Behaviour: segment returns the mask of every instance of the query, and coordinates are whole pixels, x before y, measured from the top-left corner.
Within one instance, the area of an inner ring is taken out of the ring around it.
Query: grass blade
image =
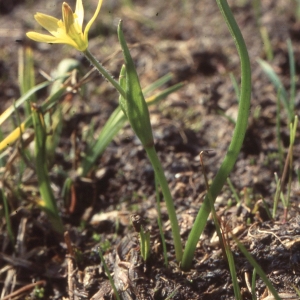
[[[32,115],[35,133],[35,147],[36,165],[36,169],[38,180],[39,188],[41,196],[41,199],[38,204],[45,211],[48,216],[54,230],[63,236],[63,226],[62,221],[59,215],[55,200],[50,184],[50,180],[48,174],[47,162],[46,157],[46,150],[45,146],[46,142],[46,129],[44,125],[44,121],[42,113],[36,107],[32,106]]]
[[[167,74],[163,76],[151,84],[146,87],[143,91],[144,96],[146,96],[163,85],[164,84],[171,80],[173,76],[171,73],[167,73]]]
[[[280,97],[281,100],[285,108],[288,115],[289,122],[291,122],[293,117],[293,114],[290,109],[289,101],[287,92],[282,83],[280,79],[273,69],[270,64],[265,61],[264,61],[260,59],[257,60],[263,70],[269,79],[273,84],[279,93]]]
[[[240,99],[239,104],[238,115],[232,139],[225,157],[217,174],[210,188],[211,195],[214,202],[220,192],[238,157],[243,142],[247,127],[250,106],[251,92],[251,68],[247,49],[243,37],[228,5],[227,1],[216,0],[220,10],[223,15],[236,44],[241,61],[241,70],[242,74],[241,79]],[[189,236],[183,256],[181,268],[185,270],[190,269],[195,250],[200,236],[204,230],[210,210],[210,206],[209,199],[207,194],[203,203],[199,211]]]
[[[26,48],[20,47],[19,50],[19,80],[21,95],[23,95],[27,92],[33,87],[35,86],[34,65],[32,49],[29,47],[24,47]],[[36,95],[34,94],[32,95],[31,95],[26,104],[25,109],[26,114],[27,118],[31,113],[30,104],[30,102],[36,102]],[[24,55],[24,49],[25,51],[25,58]]]
[[[238,283],[235,266],[234,260],[230,247],[229,239],[227,229],[222,223],[222,233],[221,231],[221,227],[220,225],[221,221],[218,217],[216,211],[214,207],[214,203],[209,186],[205,170],[204,163],[202,157],[203,152],[201,152],[200,155],[200,163],[202,167],[202,170],[204,177],[206,187],[211,208],[211,210],[216,230],[219,240],[220,245],[223,253],[224,259],[227,259],[227,261],[230,271],[234,289],[235,299],[240,300],[241,300],[241,296],[240,289]]]
[[[30,89],[21,97],[13,104],[6,109],[0,116],[0,125],[9,117],[10,117],[15,110],[17,108],[21,106],[24,102],[29,100],[36,92],[46,87],[52,83],[51,81],[46,81],[42,83],[41,83]]]

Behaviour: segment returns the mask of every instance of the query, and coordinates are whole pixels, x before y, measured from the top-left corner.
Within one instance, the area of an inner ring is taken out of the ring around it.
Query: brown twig
[[[74,265],[73,267],[74,252],[71,243],[70,237],[68,232],[67,230],[64,234],[64,237],[65,241],[68,251],[69,255],[68,256],[68,286],[69,300],[74,300],[74,285],[73,281]]]
[[[7,300],[11,298],[15,297],[33,288],[38,285],[44,285],[42,286],[46,285],[46,281],[42,280],[38,281],[34,283],[29,284],[21,288],[6,296],[1,299],[3,300]]]

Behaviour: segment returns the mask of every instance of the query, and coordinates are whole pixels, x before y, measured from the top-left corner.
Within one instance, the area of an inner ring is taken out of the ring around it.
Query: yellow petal
[[[33,40],[39,42],[51,43],[55,43],[56,40],[57,42],[57,38],[53,36],[42,34],[34,32],[30,32],[26,33],[27,36],[28,37]]]
[[[88,33],[91,26],[93,22],[94,22],[98,15],[102,4],[102,0],[99,0],[96,11],[95,12],[93,16],[89,22],[87,24],[84,31],[84,39],[86,42],[87,44],[88,40]]]
[[[63,37],[65,38],[60,38],[48,35],[46,35],[34,32],[30,32],[26,33],[27,36],[28,37],[33,40],[38,42],[51,43],[61,43],[70,45],[75,48],[78,49],[77,44],[71,39],[67,36]]]
[[[84,10],[82,2],[82,0],[77,0],[76,3],[75,13],[77,17],[78,21],[78,22],[81,27],[82,28],[84,16]]]
[[[77,46],[76,47],[78,50],[83,51],[88,47],[88,43],[84,41],[84,37],[82,32],[82,28],[78,21],[77,15],[73,14],[72,10],[68,4],[64,2],[62,7],[63,17],[63,25],[61,29],[63,30],[64,29],[66,33],[74,42]]]
[[[40,25],[51,33],[56,32],[58,29],[58,25],[59,21],[57,18],[47,15],[40,13],[36,13],[34,17],[35,19]]]
[[[65,27],[66,33],[69,33],[71,27],[74,23],[74,19],[73,12],[71,8],[68,4],[64,2],[62,6],[62,8],[63,22]]]

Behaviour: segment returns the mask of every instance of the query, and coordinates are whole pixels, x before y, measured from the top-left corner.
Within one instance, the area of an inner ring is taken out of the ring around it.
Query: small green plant
[[[140,239],[141,251],[141,255],[144,261],[147,261],[149,258],[151,253],[150,248],[150,232],[145,230],[144,229],[142,225],[139,233]]]
[[[233,136],[226,155],[221,166],[212,183],[202,206],[198,213],[187,242],[186,245],[182,261],[182,269],[190,269],[195,249],[200,236],[204,229],[210,210],[209,193],[214,203],[217,196],[220,192],[228,177],[236,161],[242,145],[247,126],[248,116],[250,104],[251,86],[251,70],[250,63],[246,46],[238,26],[234,18],[226,1],[217,0],[217,3],[222,14],[236,43],[237,48],[241,59],[241,69],[242,73],[238,116]]]
[[[264,51],[268,61],[272,61],[274,56],[274,55],[270,39],[268,31],[266,27],[267,26],[262,25],[261,19],[262,11],[261,4],[261,0],[255,0],[253,1],[252,2],[252,6],[253,8],[256,21],[256,24],[260,33],[261,38],[262,40]]]
[[[49,179],[49,171],[51,167],[55,150],[59,142],[63,124],[63,116],[71,109],[68,101],[57,102],[67,90],[84,90],[83,84],[88,78],[90,72],[83,77],[75,86],[70,86],[71,78],[76,70],[82,73],[79,62],[73,59],[65,59],[59,65],[56,71],[56,77],[35,86],[32,50],[26,47],[25,51],[20,51],[19,60],[19,78],[21,97],[5,111],[0,116],[0,125],[15,113],[18,121],[15,129],[2,139],[0,143],[1,161],[5,166],[6,160],[4,150],[20,139],[21,144],[20,151],[22,157],[19,168],[19,184],[22,177],[22,171],[26,165],[30,165],[32,160],[36,161],[35,167],[38,177],[40,197],[36,197],[36,203],[45,211],[52,226],[61,236],[63,232],[63,226]],[[114,80],[86,49],[88,45],[88,31],[100,9],[102,1],[99,1],[95,14],[82,33],[83,11],[82,1],[78,0],[75,15],[67,4],[63,3],[63,21],[54,18],[43,14],[38,13],[34,16],[40,24],[51,31],[52,36],[32,32],[27,35],[34,40],[55,43],[66,43],[84,52],[89,59],[106,75],[108,79],[121,93],[125,93],[118,83]],[[86,153],[79,162],[77,172],[79,176],[86,176],[93,166],[95,162],[125,123],[126,117],[119,106],[107,122],[96,142],[91,139]],[[158,102],[174,91],[182,87],[181,82],[153,95],[154,91],[172,78],[171,74],[167,74],[145,89],[144,93],[148,95],[146,101],[148,106]],[[58,170],[65,179],[62,195],[69,212],[73,211],[76,200],[73,181],[66,171]],[[23,141],[23,134],[30,126],[34,126],[35,148],[34,158],[28,150],[28,142]],[[45,99],[42,104],[36,105],[36,92],[51,85],[50,96]],[[25,104],[26,119],[22,122],[17,109]],[[56,33],[51,29],[56,28]],[[21,185],[17,184],[17,190]]]
[[[92,139],[94,128],[87,134],[87,138],[90,142],[85,155],[78,164],[77,175],[84,177],[88,176],[96,161],[127,120],[142,144],[153,167],[155,173],[158,210],[160,219],[158,185],[164,197],[171,226],[176,260],[183,270],[190,270],[197,244],[207,222],[208,217],[211,211],[224,256],[228,263],[233,282],[234,292],[237,299],[241,298],[235,267],[233,255],[230,248],[228,230],[223,221],[218,218],[214,206],[216,198],[221,191],[234,166],[240,152],[247,126],[250,107],[251,85],[251,69],[247,49],[241,33],[226,0],[216,0],[217,4],[232,35],[235,42],[241,62],[241,85],[239,89],[236,79],[232,78],[238,100],[239,108],[232,139],[225,157],[210,187],[206,178],[207,194],[197,216],[184,248],[181,239],[175,207],[162,166],[155,149],[148,107],[182,86],[180,84],[148,97],[148,93],[152,92],[170,79],[169,74],[161,78],[145,89],[142,89],[139,78],[122,30],[122,20],[119,24],[117,32],[124,58],[124,64],[120,71],[119,81],[115,80],[89,50],[89,44],[88,33],[100,10],[103,0],[99,0],[94,15],[83,30],[84,13],[82,0],[77,0],[75,14],[67,3],[62,4],[63,15],[62,20],[40,13],[35,14],[36,21],[52,35],[47,35],[34,32],[27,33],[28,37],[38,42],[67,44],[80,51],[109,83],[115,88],[119,95],[119,105],[107,121],[98,139],[94,143]],[[48,215],[53,227],[61,235],[63,231],[63,226],[50,183],[48,162],[61,131],[62,117],[65,107],[59,106],[58,100],[67,90],[70,71],[77,69],[78,65],[72,61],[67,63],[68,67],[56,78],[37,85],[34,82],[32,61],[28,55],[27,71],[22,69],[19,74],[31,74],[28,78],[21,76],[22,97],[0,116],[0,125],[15,112],[18,107],[25,103],[27,112],[25,121],[19,121],[15,128],[0,144],[0,151],[23,137],[24,130],[33,125],[34,133],[35,149],[34,153],[36,170],[41,198],[38,203]],[[293,56],[291,44],[288,44],[291,67],[291,77],[293,81],[290,92],[290,102],[287,98],[287,93],[278,77],[267,62],[260,61],[261,65],[277,88],[280,100],[286,109],[287,115],[290,122],[294,122],[290,129],[291,136],[290,147],[292,154],[298,120],[294,113],[295,105],[295,72],[292,68]],[[253,266],[256,272],[266,283],[269,289],[278,300],[278,295],[261,269],[237,239],[235,239],[239,248]],[[145,261],[150,256],[150,234],[141,225],[139,229],[141,255]],[[36,105],[35,92],[53,83],[49,97],[40,105]],[[72,193],[73,182],[68,175],[64,173],[65,179],[63,193],[64,199],[68,200],[68,194]],[[115,297],[119,300],[119,295],[103,258],[102,252],[99,247],[100,257],[115,293]],[[161,221],[159,220],[160,233],[163,241],[165,264],[167,265],[167,253],[163,235]],[[276,197],[281,197],[281,184],[282,180],[278,180],[278,188]],[[290,170],[292,166],[291,153],[286,160]],[[81,88],[83,81],[75,86],[69,86],[75,90]],[[4,202],[6,218],[8,218],[7,204],[3,196]],[[252,293],[255,288],[255,272],[253,276]],[[100,240],[100,235],[94,235],[94,240]],[[13,241],[13,233],[9,232],[11,240]],[[48,141],[52,148],[46,146]],[[11,227],[7,220],[7,228]],[[54,137],[49,136],[55,131]],[[236,200],[240,201],[236,193]]]
[[[226,156],[212,184],[209,189],[208,194],[199,212],[187,242],[184,253],[179,232],[179,226],[174,205],[164,172],[155,150],[147,103],[139,81],[137,73],[122,31],[122,21],[118,27],[118,37],[124,56],[125,64],[121,69],[119,82],[113,79],[109,73],[91,53],[88,48],[88,33],[100,10],[103,1],[99,1],[94,15],[83,30],[82,26],[84,14],[82,0],[77,0],[75,14],[67,3],[63,3],[62,9],[63,13],[63,21],[40,13],[35,14],[36,21],[52,34],[48,35],[32,32],[27,33],[28,37],[39,42],[68,44],[82,52],[91,63],[113,86],[120,94],[119,99],[120,107],[142,144],[154,169],[156,177],[161,188],[167,208],[172,230],[176,259],[183,269],[190,269],[196,245],[206,223],[211,207],[222,188],[235,163],[241,148],[246,129],[250,103],[251,75],[248,54],[243,38],[226,1],[216,0],[219,8],[235,41],[241,60],[242,79],[239,94],[239,110],[233,137]],[[37,141],[41,141],[36,152],[43,157],[41,150],[44,146],[46,132],[43,126],[43,111],[35,109],[33,113],[36,130],[40,137]],[[120,123],[120,111],[117,111],[110,124],[112,128],[116,128],[115,117],[118,125]],[[85,165],[81,169],[81,175],[86,174],[90,167]],[[91,155],[92,159],[90,165],[95,159],[95,155]],[[106,142],[110,141],[113,135],[110,135]],[[48,197],[51,192],[48,188]]]
[[[283,203],[284,209],[284,220],[286,220],[290,199],[292,178],[293,176],[293,150],[298,122],[298,117],[295,113],[295,105],[296,83],[297,80],[295,68],[295,59],[291,40],[287,39],[287,47],[289,60],[290,76],[290,89],[288,93],[282,82],[270,64],[262,60],[258,60],[258,62],[269,79],[277,90],[277,103],[276,110],[277,114],[276,119],[276,133],[277,137],[278,151],[280,166],[280,170],[282,173],[281,179],[278,179],[277,174],[275,174],[276,186],[277,186],[274,201],[272,217],[275,218],[279,197]],[[280,128],[282,112],[280,103],[284,106],[288,118],[287,122],[289,127],[290,137],[290,142],[287,155],[284,164],[284,153],[281,140]],[[286,197],[283,193],[285,178],[288,178],[287,192]]]
[[[165,200],[168,212],[172,230],[176,257],[177,262],[180,262],[182,258],[182,245],[179,231],[179,227],[174,205],[172,198],[164,172],[155,150],[148,108],[145,101],[134,65],[122,31],[122,22],[120,22],[118,28],[118,36],[124,54],[125,64],[122,69],[121,72],[123,78],[121,82],[126,88],[126,92],[120,96],[120,105],[125,115],[128,119],[134,131],[140,140],[154,169],[155,174],[160,184]]]
[[[131,217],[132,224],[135,230],[138,234],[139,236],[140,248],[140,252],[142,257],[144,261],[147,261],[149,258],[151,253],[150,241],[150,232],[144,228],[142,220],[140,216],[136,214],[132,214]]]
[[[38,299],[44,299],[45,294],[45,290],[44,287],[41,287],[37,286],[34,288],[34,292],[33,292],[35,297]]]
[[[295,116],[294,124],[290,124],[290,143],[282,175],[281,179],[279,179],[277,173],[275,173],[276,189],[275,197],[274,199],[273,214],[273,218],[275,217],[279,198],[280,198],[283,204],[284,210],[284,221],[286,221],[287,217],[288,210],[290,203],[291,190],[293,165],[293,150],[298,122],[298,116]],[[285,179],[287,178],[288,177],[287,191],[286,196],[285,196],[283,192]]]
[[[295,115],[295,95],[296,81],[297,79],[295,71],[295,61],[293,49],[292,44],[290,38],[287,41],[287,46],[289,58],[290,74],[290,89],[289,93],[288,93],[279,77],[275,72],[271,65],[267,62],[263,60],[259,59],[257,60],[259,64],[264,72],[276,89],[279,95],[280,100],[286,111],[288,119],[288,123],[293,122]]]
[[[216,0],[219,8],[235,41],[241,60],[241,87],[237,93],[239,97],[239,109],[233,137],[224,160],[210,187],[206,178],[207,190],[207,195],[195,221],[184,250],[182,245],[177,217],[174,204],[162,166],[159,160],[155,149],[147,102],[145,98],[146,92],[142,90],[138,76],[122,30],[122,21],[118,27],[118,37],[123,53],[125,63],[120,72],[119,83],[111,76],[89,51],[88,46],[88,32],[100,9],[102,1],[98,2],[96,12],[83,31],[82,27],[83,19],[83,8],[81,0],[77,0],[75,14],[67,3],[63,3],[63,21],[38,13],[35,17],[39,24],[51,32],[52,36],[31,32],[26,35],[30,38],[39,42],[56,43],[62,43],[70,45],[82,52],[91,63],[113,86],[119,93],[119,107],[108,121],[107,126],[104,146],[100,147],[97,142],[82,165],[79,174],[85,176],[98,156],[105,148],[127,119],[143,146],[154,169],[155,174],[165,200],[171,226],[176,259],[183,270],[188,270],[191,266],[194,252],[200,236],[205,226],[210,211],[212,211],[221,244],[223,248],[224,257],[227,257],[234,285],[234,291],[237,299],[241,298],[237,280],[233,256],[231,252],[225,227],[221,227],[214,208],[214,203],[234,165],[240,151],[246,130],[250,104],[251,76],[249,58],[243,38],[226,1]],[[31,111],[28,123],[20,124],[18,132],[19,136],[30,122],[34,125],[35,133],[35,153],[37,164],[41,164],[45,167],[37,169],[41,198],[40,202],[46,211],[54,227],[58,232],[62,232],[63,228],[55,203],[48,176],[47,164],[43,164],[47,159],[46,151],[47,127],[46,118],[50,100],[40,107],[31,102]],[[150,235],[141,225],[139,229],[141,252],[143,260],[147,260],[150,254]],[[117,291],[104,260],[100,248],[99,253],[104,267],[114,289],[115,295],[119,299]],[[180,87],[177,86],[154,98],[158,99]],[[65,186],[67,191],[71,189],[71,183],[68,178]],[[108,132],[114,128],[113,134]],[[256,271],[262,276],[260,270]]]
[[[266,54],[267,59],[268,61],[272,61],[274,56],[272,47],[268,31],[266,27],[265,26],[261,26],[260,28],[260,32],[262,40],[264,46],[264,50]]]

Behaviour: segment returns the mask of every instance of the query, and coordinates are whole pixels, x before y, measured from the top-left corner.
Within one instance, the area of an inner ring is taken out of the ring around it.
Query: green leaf
[[[118,35],[120,43],[122,48],[125,61],[126,73],[126,101],[123,101],[121,107],[124,113],[127,117],[134,131],[142,143],[145,148],[152,147],[154,143],[153,138],[148,108],[142,91],[137,73],[131,56],[122,31],[122,21],[120,21],[118,28]]]
[[[243,142],[247,127],[250,107],[251,91],[251,67],[247,49],[243,38],[239,28],[234,18],[226,0],[216,0],[220,10],[234,39],[241,61],[241,82],[239,106],[237,119],[231,142],[228,149],[225,157],[210,187],[210,192],[214,203],[216,198],[221,191],[223,186],[232,170],[240,152]],[[190,269],[199,238],[205,227],[210,211],[209,194],[208,192],[198,213],[187,242],[182,261],[181,267],[184,271]]]
[[[46,141],[46,130],[44,122],[43,114],[40,112],[38,107],[32,106],[32,116],[35,133],[35,147],[36,165],[36,169],[38,180],[39,188],[41,196],[41,199],[38,204],[47,214],[54,230],[62,235],[63,233],[63,225],[61,219],[59,215],[58,210],[54,196],[51,188],[46,159],[46,149],[45,145]]]

